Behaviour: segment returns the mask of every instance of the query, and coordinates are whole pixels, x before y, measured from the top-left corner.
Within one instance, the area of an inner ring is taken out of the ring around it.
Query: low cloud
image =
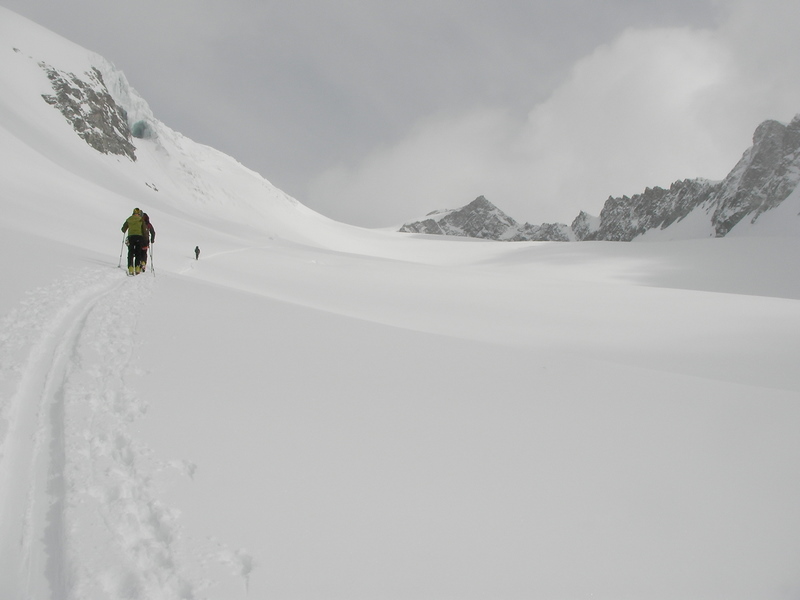
[[[764,119],[790,120],[800,109],[800,86],[796,82],[798,42],[794,41],[795,10],[768,0],[756,4],[747,1],[723,3],[728,15],[716,30],[682,28],[630,29],[577,62],[563,83],[545,101],[533,107],[524,119],[501,108],[481,107],[453,116],[434,116],[422,121],[397,143],[376,149],[359,163],[330,169],[315,178],[310,188],[310,205],[325,205],[326,214],[343,221],[369,226],[387,226],[416,218],[434,209],[461,206],[481,193],[518,220],[569,222],[581,209],[597,214],[608,195],[635,194],[652,185],[666,186],[678,179],[697,177],[723,178],[749,145],[753,129]]]

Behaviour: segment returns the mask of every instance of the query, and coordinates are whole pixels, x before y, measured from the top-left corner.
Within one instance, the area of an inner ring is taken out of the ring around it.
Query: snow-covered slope
[[[18,600],[309,598],[786,598],[800,591],[800,439],[796,434],[800,415],[800,279],[798,238],[759,236],[644,244],[509,244],[370,231],[335,223],[309,210],[233,160],[168,129],[106,61],[0,8],[0,246],[4,260],[0,315],[0,598]],[[125,277],[120,227],[135,205],[148,211],[158,232],[149,273]],[[114,106],[124,111],[135,155],[103,153],[79,132],[118,137]],[[56,69],[80,102],[49,103],[43,96],[57,95],[47,69]],[[110,120],[82,129],[64,115],[106,115]]]
[[[61,240],[71,239],[78,244],[80,230],[104,228],[109,220],[120,221],[137,204],[160,214],[161,224],[197,231],[197,227],[221,232],[223,223],[247,224],[254,233],[337,249],[357,249],[355,238],[372,240],[375,236],[368,232],[331,221],[312,211],[230,157],[192,141],[157,120],[146,103],[128,83],[123,74],[98,55],[82,49],[3,9],[0,27],[4,46],[0,76],[4,91],[0,106],[3,116],[3,170],[0,181],[6,201],[14,204],[13,225],[33,231],[49,220],[60,223]],[[80,136],[78,121],[88,121],[101,141],[110,138],[91,118],[120,111],[128,125],[127,140],[111,140],[132,145],[131,155],[99,151]],[[67,95],[81,108],[72,110],[56,105],[54,74],[68,83]],[[26,188],[34,187],[36,193],[54,200],[45,210],[25,197]]]

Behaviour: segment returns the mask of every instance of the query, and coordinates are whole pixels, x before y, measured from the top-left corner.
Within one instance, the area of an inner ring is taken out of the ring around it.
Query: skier
[[[140,258],[141,270],[143,273],[146,269],[146,265],[148,257],[148,251],[150,243],[154,243],[155,239],[155,230],[147,213],[143,213],[142,216],[144,225],[143,230],[143,236],[144,240]]]
[[[196,258],[197,261],[199,258],[200,251],[199,246],[196,246],[195,250],[194,250]]]
[[[121,229],[123,233],[128,232],[127,242],[128,246],[128,275],[135,275],[141,273],[141,267],[140,263],[141,251],[144,241],[145,226],[140,208],[135,208],[131,216],[127,218],[123,224]]]

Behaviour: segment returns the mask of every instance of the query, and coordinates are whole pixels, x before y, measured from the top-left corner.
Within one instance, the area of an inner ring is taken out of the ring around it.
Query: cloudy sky
[[[606,198],[689,177],[723,178],[750,144],[754,128],[769,117],[788,123],[800,109],[800,2],[784,0],[375,0],[136,0],[0,0],[2,5],[109,59],[125,74],[163,123],[193,139],[224,151],[310,207],[337,220],[373,227],[389,226],[419,217],[434,209],[459,207],[482,194],[519,221],[570,221],[581,209],[597,215]]]

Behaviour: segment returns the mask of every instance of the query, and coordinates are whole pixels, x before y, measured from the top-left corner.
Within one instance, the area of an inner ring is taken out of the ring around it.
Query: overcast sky
[[[460,207],[482,194],[518,221],[570,221],[581,209],[597,215],[608,195],[632,194],[687,177],[723,178],[750,144],[754,128],[769,117],[788,123],[800,110],[800,6],[796,0],[435,0],[384,1],[260,0],[0,0],[2,5],[107,58],[119,67],[163,123],[191,138],[229,154],[311,208],[338,220],[365,226],[389,226],[420,217],[433,209]]]

